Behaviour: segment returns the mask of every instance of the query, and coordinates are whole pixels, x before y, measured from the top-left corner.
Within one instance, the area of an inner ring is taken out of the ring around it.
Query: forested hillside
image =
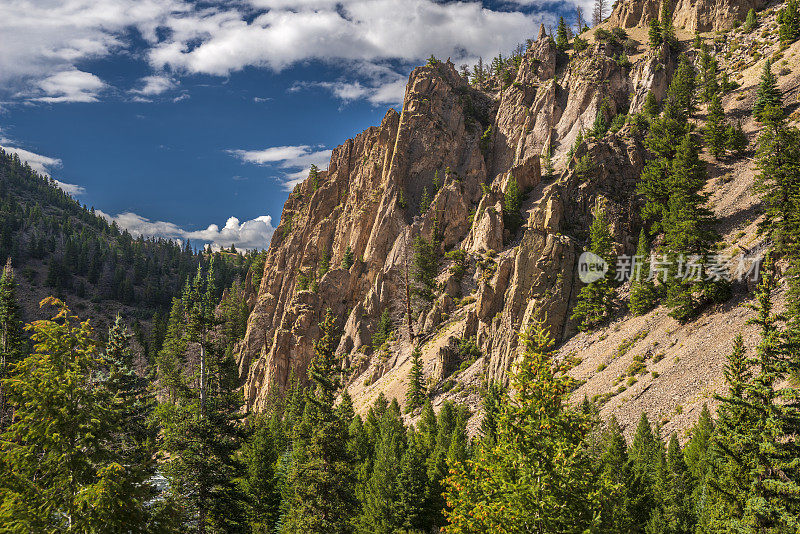
[[[262,254],[203,253],[160,241],[136,239],[103,222],[10,156],[4,160],[2,217],[15,227],[2,242],[11,259],[0,279],[0,532],[378,534],[415,533],[800,534],[800,111],[800,11],[796,2],[619,0],[607,19],[605,0],[597,0],[593,29],[577,13],[575,32],[565,22],[490,62],[460,67],[433,57],[410,74],[401,114],[391,109],[380,123],[333,150],[328,170],[316,169],[290,193],[269,250]],[[153,335],[143,367],[134,360],[135,329],[119,319],[96,328],[84,317],[147,301],[155,297]],[[25,326],[19,305],[27,283],[76,301],[76,306],[48,297],[43,319]]]
[[[101,331],[111,324],[118,313],[136,329],[139,347],[153,354],[158,351],[173,297],[180,294],[185,283],[210,256],[193,248],[189,242],[182,244],[162,238],[135,237],[99,216],[60,189],[50,177],[36,173],[16,155],[0,151],[0,261],[3,266],[10,261],[20,284],[21,302],[27,320],[45,317],[37,311],[39,301],[49,295],[56,295],[85,317],[91,317]],[[257,252],[222,251],[216,254],[215,287],[219,294],[236,281],[243,282],[253,262],[263,262]],[[256,268],[256,284],[260,279],[260,268]]]

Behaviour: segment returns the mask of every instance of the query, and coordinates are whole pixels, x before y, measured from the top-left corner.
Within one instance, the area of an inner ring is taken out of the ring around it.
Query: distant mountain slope
[[[53,179],[35,172],[17,156],[0,150],[0,265],[10,258],[19,283],[19,299],[28,320],[39,319],[38,302],[47,295],[61,296],[81,317],[90,317],[100,333],[118,312],[134,327],[143,346],[150,337],[141,333],[138,323],[154,321],[156,331],[163,329],[173,296],[179,296],[187,278],[195,273],[199,262],[209,255],[197,252],[188,244],[183,245],[161,238],[135,237],[86,208],[58,187]],[[218,255],[215,270],[220,293],[236,279],[243,279],[258,254],[250,253],[245,255],[226,252]],[[155,332],[156,346],[160,336]]]

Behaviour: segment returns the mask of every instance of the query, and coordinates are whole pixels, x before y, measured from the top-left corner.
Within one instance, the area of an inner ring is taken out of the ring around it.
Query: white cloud
[[[267,248],[274,232],[271,216],[261,216],[241,223],[237,217],[230,217],[223,228],[215,224],[209,225],[205,230],[193,231],[188,231],[171,222],[159,221],[153,221],[131,212],[126,212],[113,216],[96,209],[96,213],[110,222],[116,222],[119,227],[127,230],[135,236],[142,235],[148,237],[152,236],[184,241],[188,239],[205,243],[210,243],[214,249],[227,248],[234,244],[238,249],[263,249]]]
[[[375,105],[392,105],[402,103],[405,91],[406,78],[401,77],[394,81],[375,86],[365,86],[360,81],[350,82],[341,81],[335,82],[297,82],[290,89],[291,93],[305,89],[318,87],[329,91],[337,98],[347,103],[356,100],[365,99]]]
[[[244,162],[260,165],[276,164],[280,169],[295,170],[284,175],[282,186],[284,190],[290,191],[307,177],[312,164],[322,169],[327,168],[332,152],[331,150],[314,150],[310,145],[298,145],[294,146],[280,146],[257,150],[228,150],[227,152]]]
[[[63,162],[59,159],[41,155],[19,148],[1,145],[0,148],[9,153],[17,154],[22,161],[27,163],[34,171],[46,176],[50,176],[52,168],[60,167]],[[74,196],[85,194],[86,190],[83,186],[63,182],[54,179],[53,182],[61,189],[67,193]],[[2,138],[0,142],[10,142],[10,139]]]
[[[154,70],[132,94],[142,98],[167,92],[182,73],[224,75],[250,67],[278,70],[316,59],[342,68],[349,78],[339,82],[323,82],[340,99],[366,99],[375,104],[395,103],[400,97],[406,71],[432,54],[461,63],[494,56],[535,35],[540,21],[553,25],[555,19],[541,2],[532,6],[536,13],[492,10],[475,1],[441,2],[434,0],[244,0],[233,2],[215,1],[198,3],[185,0],[6,0],[0,3],[0,34],[2,41],[0,60],[0,90],[24,99],[36,99],[47,102],[94,102],[107,86],[94,74],[79,69],[88,61],[126,52],[142,53]],[[144,50],[132,50],[131,29],[143,38]]]
[[[61,189],[65,192],[72,196],[83,195],[86,191],[84,187],[79,185],[66,183],[54,179],[55,184]]]
[[[136,94],[146,96],[152,96],[159,95],[175,87],[176,85],[175,81],[166,76],[160,75],[145,76],[139,81],[144,85],[139,89],[135,89],[131,91]]]
[[[0,146],[6,152],[17,154],[21,160],[28,163],[32,169],[41,174],[48,175],[50,174],[50,169],[56,167],[60,167],[62,163],[60,159],[41,155],[19,148],[7,146]]]
[[[56,73],[39,82],[38,86],[45,96],[37,96],[34,100],[51,103],[72,102],[96,102],[99,92],[107,86],[100,78],[93,74],[74,69]]]

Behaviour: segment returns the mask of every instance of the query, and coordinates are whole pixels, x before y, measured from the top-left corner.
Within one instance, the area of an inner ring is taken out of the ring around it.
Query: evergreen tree
[[[706,302],[723,300],[727,295],[727,285],[724,277],[717,280],[708,276],[711,249],[718,237],[713,228],[715,220],[712,213],[705,207],[706,197],[702,192],[708,177],[705,164],[699,157],[698,147],[692,134],[687,134],[682,141],[672,165],[670,179],[672,187],[664,225],[665,233],[663,247],[673,260],[668,285],[667,305],[671,308],[670,316],[684,322],[694,316]]]
[[[711,99],[708,109],[704,131],[704,138],[709,151],[714,157],[718,159],[725,155],[727,136],[727,131],[724,113],[719,95],[715,94]]]
[[[630,474],[630,481],[628,485],[628,512],[633,528],[633,532],[644,532],[653,512],[657,509],[661,501],[660,484],[660,478],[662,474],[663,446],[659,439],[655,436],[647,416],[643,413],[641,417],[628,453],[628,458]]]
[[[720,92],[720,85],[718,79],[718,72],[719,68],[716,60],[709,51],[707,46],[703,45],[700,57],[701,68],[700,71],[700,97],[703,102],[710,102],[714,96]]]
[[[675,31],[672,19],[672,14],[669,10],[668,2],[663,1],[661,5],[660,18],[662,41],[673,47],[677,46],[677,40],[675,36]]]
[[[373,350],[379,350],[384,343],[388,341],[391,334],[394,328],[388,308],[385,308],[382,313],[375,332],[372,336],[372,342]]]
[[[309,177],[311,181],[313,191],[317,190],[319,186],[319,171],[316,165],[312,164],[309,171]]]
[[[659,116],[660,111],[660,106],[652,90],[648,90],[648,91],[643,108],[643,111],[647,117],[651,118]]]
[[[569,406],[566,400],[573,382],[566,374],[566,367],[554,361],[553,343],[545,327],[537,321],[522,338],[524,351],[513,372],[511,396],[504,399],[496,443],[485,443],[479,446],[475,459],[451,465],[451,475],[447,481],[448,521],[445,532],[582,532],[597,524],[599,506],[598,479],[591,464],[587,441],[592,427],[591,421],[583,412]]]
[[[420,201],[420,214],[425,214],[429,208],[431,203],[431,199],[428,190],[427,186],[423,187],[422,195]]]
[[[556,45],[559,50],[564,51],[569,47],[569,31],[565,22],[563,16],[561,16],[558,23],[557,30]]]
[[[755,11],[752,7],[748,12],[743,26],[743,30],[748,33],[753,31],[758,24],[758,18]]]
[[[415,346],[411,356],[412,365],[409,374],[409,384],[406,396],[406,411],[411,412],[423,405],[426,394],[426,389],[424,383],[424,378],[420,348]]]
[[[798,217],[798,208],[800,201],[800,133],[797,128],[787,126],[782,110],[771,105],[762,110],[763,128],[759,136],[756,157],[756,165],[760,172],[756,178],[756,190],[760,193],[766,207],[765,219],[761,224],[762,231],[766,231],[775,244],[777,253],[787,255],[791,258],[797,257],[800,225]]]
[[[609,128],[610,124],[608,118],[611,114],[610,106],[607,98],[604,98],[598,108],[593,125],[592,131],[592,135],[599,138],[605,135]]]
[[[439,253],[439,244],[435,229],[430,239],[426,239],[421,235],[416,236],[414,243],[413,272],[413,278],[414,286],[413,291],[415,295],[422,299],[424,308],[429,306],[435,298],[435,291],[437,283],[436,278],[438,273]]]
[[[509,229],[512,235],[519,229],[523,222],[523,218],[520,211],[522,203],[522,194],[519,189],[517,181],[515,177],[511,176],[509,180],[504,194],[503,211],[505,227]]]
[[[725,133],[726,148],[733,153],[734,156],[739,157],[742,155],[747,148],[749,142],[747,136],[743,130],[741,122],[737,121],[736,125],[732,124],[728,124]]]
[[[482,440],[490,444],[494,444],[497,438],[498,427],[503,398],[506,391],[500,382],[495,381],[491,381],[486,391],[483,401],[483,406],[484,416],[481,422],[481,436]]]
[[[247,497],[246,512],[249,528],[255,534],[266,534],[274,532],[279,518],[281,499],[281,476],[278,465],[283,451],[281,445],[282,426],[278,420],[261,416],[254,419],[253,424],[254,428],[241,450],[241,456],[245,471],[240,481],[241,491]]]
[[[662,36],[661,27],[657,19],[654,18],[650,20],[648,33],[649,41],[651,47],[655,48],[661,45],[663,41]]]
[[[603,521],[600,531],[604,532],[621,534],[630,532],[633,527],[631,523],[627,508],[627,489],[630,483],[631,475],[628,460],[627,445],[620,426],[613,414],[607,423],[601,437],[599,459],[600,476],[602,481],[602,486],[608,489],[609,493],[604,502],[601,517]]]
[[[350,245],[348,245],[345,251],[342,261],[341,265],[343,269],[349,269],[353,264],[354,258],[352,249]]]
[[[24,355],[25,344],[20,311],[16,299],[16,282],[9,258],[0,276],[0,431],[6,428],[11,416],[7,403],[3,381],[11,376],[15,364],[21,360]]]
[[[797,529],[800,510],[800,445],[793,437],[800,433],[800,408],[795,401],[798,397],[798,390],[791,385],[782,385],[791,374],[798,372],[798,364],[785,345],[786,337],[781,325],[781,316],[773,313],[772,297],[777,286],[772,259],[767,258],[764,274],[756,296],[756,304],[751,305],[757,316],[750,321],[760,328],[760,342],[753,358],[742,358],[742,347],[731,359],[726,373],[730,394],[719,399],[729,408],[720,415],[719,451],[724,462],[742,467],[747,478],[746,484],[726,484],[727,479],[718,484],[734,513],[721,521],[730,530],[738,530],[788,532]],[[752,377],[748,376],[749,369],[755,369]]]
[[[399,527],[406,531],[424,531],[427,527],[425,504],[427,498],[428,482],[425,466],[424,452],[419,442],[419,435],[413,433],[409,439],[409,443],[401,459],[397,483],[399,490],[397,501],[397,515],[402,522]]]
[[[173,334],[180,338],[165,340],[165,347],[183,348],[184,352],[172,354],[161,362],[174,366],[171,374],[176,394],[158,406],[157,415],[162,427],[161,451],[168,459],[160,467],[169,481],[169,497],[178,503],[185,516],[183,520],[196,524],[198,532],[225,532],[240,528],[244,520],[243,498],[236,482],[242,467],[235,455],[240,446],[243,436],[237,421],[237,413],[242,403],[241,393],[237,393],[238,373],[230,351],[224,350],[223,341],[208,334],[215,322],[214,274],[210,268],[205,277],[200,269],[186,287],[179,310],[183,310],[183,315],[175,317]]]
[[[757,121],[762,122],[764,110],[768,107],[782,108],[782,99],[781,92],[777,84],[777,80],[771,70],[771,62],[768,58],[765,62],[755,100],[753,107],[753,116]]]
[[[655,284],[655,280],[650,280],[650,253],[644,228],[641,228],[635,258],[635,263],[633,277],[630,287],[630,309],[636,315],[641,315],[651,310],[657,305],[659,296]]]
[[[609,269],[605,276],[582,287],[579,293],[576,305],[571,319],[579,322],[580,328],[584,330],[591,330],[604,322],[610,314],[613,303],[614,291],[611,285],[611,269]],[[588,250],[605,260],[607,264],[612,264],[613,244],[604,207],[598,206],[595,210],[595,217],[590,229],[590,245]]]
[[[352,531],[352,520],[356,507],[354,462],[347,449],[349,422],[343,420],[334,408],[336,394],[340,387],[339,374],[335,352],[339,339],[332,313],[329,308],[320,324],[320,337],[315,346],[315,357],[309,367],[308,374],[313,384],[309,391],[302,425],[306,428],[307,436],[293,443],[294,451],[287,484],[289,488],[287,509],[283,525],[283,532],[326,533],[344,533]]]
[[[122,418],[108,389],[96,386],[93,380],[101,361],[93,333],[87,322],[79,323],[61,301],[50,297],[42,303],[55,305],[58,311],[52,320],[37,321],[31,325],[34,352],[18,364],[13,377],[3,381],[7,399],[15,411],[14,419],[0,439],[0,525],[11,532],[119,533],[146,532],[148,517],[145,501],[152,489],[141,477],[142,471],[128,464],[119,453],[120,447],[116,437],[124,433],[120,423]]]
[[[787,44],[796,41],[800,36],[800,9],[798,9],[797,0],[788,0],[785,7],[781,10],[778,16],[779,28],[779,34],[781,42]]]

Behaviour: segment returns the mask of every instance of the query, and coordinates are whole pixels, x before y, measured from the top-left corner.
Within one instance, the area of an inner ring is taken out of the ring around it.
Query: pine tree
[[[596,490],[598,482],[587,447],[592,425],[591,421],[583,412],[569,406],[566,400],[572,385],[564,366],[555,362],[552,339],[544,326],[536,321],[522,337],[524,350],[513,372],[511,395],[504,399],[496,443],[479,445],[475,458],[450,466],[451,474],[447,481],[448,523],[445,532],[582,532],[594,524],[600,503]]]
[[[486,391],[483,401],[483,408],[484,416],[481,422],[481,439],[488,444],[495,444],[497,437],[498,427],[503,398],[506,391],[500,382],[495,381],[491,381]]]
[[[768,58],[765,62],[755,100],[753,107],[753,116],[757,121],[762,122],[764,110],[768,107],[782,108],[782,98],[780,89],[778,88],[777,81],[771,70],[771,62]]]
[[[582,287],[579,294],[571,319],[578,322],[582,330],[590,330],[600,325],[609,317],[613,303],[614,291],[611,285],[611,269],[609,269],[605,276]],[[595,210],[595,217],[590,229],[590,245],[588,250],[605,260],[607,264],[612,264],[613,244],[604,207],[598,206]]]
[[[781,42],[787,44],[794,42],[800,37],[800,9],[798,9],[797,0],[789,0],[784,8],[780,12],[778,16],[779,28],[779,34]]]
[[[108,389],[96,386],[93,381],[102,361],[89,322],[79,323],[62,302],[51,297],[41,303],[54,305],[58,311],[52,320],[37,321],[30,326],[35,351],[16,366],[14,377],[3,381],[7,397],[15,412],[14,420],[0,439],[0,525],[11,532],[146,532],[148,517],[145,501],[153,489],[141,477],[142,471],[128,464],[119,451],[118,436],[124,433],[120,423],[122,418]]]
[[[651,118],[659,116],[660,110],[660,106],[652,90],[648,90],[648,91],[643,108],[645,115]]]
[[[382,313],[375,331],[372,336],[372,346],[375,351],[379,350],[384,343],[389,340],[390,335],[394,329],[390,314],[388,308],[385,308]]]
[[[341,265],[343,269],[349,269],[353,264],[354,258],[352,249],[350,245],[348,245],[345,251],[342,261]]]
[[[765,262],[763,277],[756,295],[756,303],[750,306],[757,314],[750,322],[760,328],[760,341],[754,357],[745,359],[740,342],[725,371],[730,393],[719,400],[728,408],[720,414],[719,450],[722,461],[732,466],[721,471],[727,474],[731,469],[744,468],[744,472],[737,472],[718,483],[734,515],[721,518],[728,530],[747,529],[758,532],[773,530],[777,532],[797,530],[800,511],[800,468],[796,459],[800,457],[800,445],[792,437],[800,433],[800,407],[793,401],[798,398],[798,390],[791,385],[782,385],[790,375],[798,371],[798,364],[787,345],[785,333],[781,325],[782,317],[774,313],[772,300],[777,284],[772,260],[768,257]],[[748,377],[751,368],[755,372]]]
[[[720,85],[718,79],[718,72],[719,68],[716,60],[709,52],[704,44],[700,59],[701,63],[700,80],[700,99],[704,102],[710,102],[714,96],[720,94]]]
[[[747,32],[747,33],[751,32],[755,29],[758,24],[758,17],[754,9],[752,8],[748,11],[743,27],[743,31]]]
[[[427,240],[421,235],[416,236],[414,243],[413,274],[413,278],[414,284],[413,293],[423,301],[423,307],[429,306],[435,298],[435,289],[437,284],[436,277],[438,273],[439,253],[439,244],[436,234],[435,229],[433,235]]]
[[[169,497],[178,503],[185,516],[183,520],[195,523],[199,533],[236,530],[242,526],[245,513],[242,496],[235,481],[241,473],[241,466],[235,455],[243,438],[241,429],[237,423],[237,414],[242,402],[241,393],[237,392],[238,374],[232,355],[209,332],[216,323],[214,291],[215,274],[211,268],[204,277],[200,268],[192,280],[187,283],[179,309],[184,315],[176,317],[172,332],[178,339],[165,339],[165,346],[185,351],[169,355],[169,363],[174,368],[171,374],[176,394],[158,406],[157,415],[162,427],[161,452],[169,458],[160,467],[169,482]]]
[[[726,147],[734,156],[739,157],[742,155],[747,148],[749,143],[748,138],[743,129],[740,121],[737,121],[736,125],[732,124],[728,124],[725,134],[726,140]]]
[[[657,509],[660,502],[659,477],[662,471],[663,445],[655,435],[646,414],[642,413],[632,442],[628,452],[628,458],[630,474],[630,481],[628,485],[628,513],[634,527],[634,532],[644,532],[644,527],[651,519],[651,515]]]
[[[311,181],[313,191],[317,190],[319,186],[319,172],[318,167],[314,164],[312,164],[309,171],[309,177]]]
[[[292,462],[287,483],[288,488],[287,507],[283,525],[283,532],[326,533],[343,533],[352,531],[351,521],[355,512],[356,502],[354,485],[356,481],[354,463],[347,449],[348,425],[334,409],[335,397],[340,386],[339,373],[335,352],[339,338],[331,312],[328,308],[320,325],[320,337],[315,346],[315,357],[309,367],[308,374],[313,384],[309,391],[302,425],[307,429],[308,434],[302,441],[295,440]]]
[[[630,287],[630,309],[636,315],[641,315],[653,309],[658,303],[658,294],[654,280],[650,280],[650,253],[646,234],[643,228],[641,228],[635,258],[635,263],[633,277]]]
[[[426,389],[424,383],[424,378],[420,348],[415,346],[411,356],[412,365],[409,374],[409,384],[406,396],[406,411],[411,412],[423,405],[426,394]]]
[[[616,533],[622,534],[629,532],[633,529],[627,509],[627,488],[630,483],[631,475],[628,460],[627,445],[620,426],[615,417],[612,415],[603,432],[600,443],[599,463],[601,486],[605,488],[608,495],[603,504],[601,532]]]
[[[800,204],[800,150],[800,132],[797,128],[787,126],[782,110],[770,105],[763,109],[761,118],[763,127],[758,139],[758,146],[756,156],[756,165],[760,172],[756,178],[756,190],[760,193],[766,208],[765,219],[761,224],[761,229],[767,232],[775,244],[777,252],[793,258],[797,256],[800,224],[797,211]]]
[[[556,45],[559,50],[564,51],[569,47],[569,31],[564,20],[563,16],[561,16],[558,23],[557,30]]]
[[[401,528],[407,531],[424,531],[428,526],[425,507],[425,502],[427,498],[428,482],[425,466],[424,451],[419,443],[419,434],[412,434],[409,438],[409,443],[400,462],[400,468],[397,479],[399,494],[397,501],[397,515],[402,521]]]
[[[668,44],[672,47],[676,46],[677,42],[675,35],[675,31],[672,19],[672,14],[669,10],[668,5],[666,1],[662,1],[660,15],[661,33],[662,41]]]
[[[611,114],[610,106],[607,98],[604,98],[598,107],[591,134],[595,137],[603,137],[608,130],[610,125],[608,118]]]
[[[511,176],[509,180],[504,194],[503,211],[505,227],[509,229],[512,235],[519,229],[523,222],[523,218],[520,211],[522,202],[522,195],[519,189],[517,181],[515,177]]]
[[[657,19],[654,18],[650,20],[648,33],[649,41],[651,47],[655,48],[661,45],[663,41],[661,31],[661,27]]]
[[[429,208],[431,203],[431,199],[428,190],[427,186],[423,187],[422,195],[420,201],[420,214],[425,214]]]
[[[703,305],[710,301],[718,301],[725,298],[727,285],[724,279],[712,280],[707,277],[712,246],[718,239],[714,226],[715,220],[712,213],[705,206],[707,198],[702,191],[707,180],[705,164],[699,157],[699,151],[693,135],[688,133],[681,142],[672,164],[670,179],[672,187],[664,224],[664,249],[673,260],[668,287],[667,305],[671,308],[670,315],[680,321],[686,321],[695,315]],[[686,262],[682,273],[679,269],[681,259]],[[690,266],[690,260],[695,264]]]
[[[704,131],[704,138],[709,151],[714,157],[718,159],[725,155],[726,149],[727,131],[724,112],[719,95],[715,94],[711,99],[708,109]]]
[[[240,481],[242,493],[247,496],[247,521],[252,532],[262,534],[274,532],[279,518],[281,497],[280,490],[281,481],[278,465],[282,452],[281,441],[282,426],[277,418],[254,417],[252,433],[242,447],[241,455],[244,466],[244,473]]]
[[[14,366],[24,357],[25,345],[20,310],[16,300],[16,282],[9,257],[0,277],[0,431],[6,428],[10,420],[10,413],[6,401],[3,381],[11,376]]]

